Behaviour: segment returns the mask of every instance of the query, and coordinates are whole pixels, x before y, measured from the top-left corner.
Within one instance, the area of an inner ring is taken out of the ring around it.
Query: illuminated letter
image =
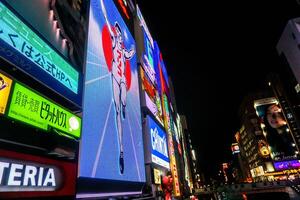
[[[40,167],[38,178],[38,186],[42,186],[42,181],[44,169],[43,167]]]
[[[9,163],[1,162],[0,163],[0,184],[2,184],[2,180],[3,176],[4,168],[8,168],[9,167]]]
[[[17,170],[21,170],[23,169],[23,165],[19,164],[11,164],[11,169],[9,174],[8,185],[9,186],[19,186],[21,185],[21,181],[19,180],[15,180],[15,178],[18,178],[22,176],[22,173],[20,172],[15,171]]]
[[[48,186],[48,184],[49,182],[51,186],[56,186],[55,180],[54,171],[51,167],[48,171],[48,172],[44,181],[43,186]]]
[[[36,173],[37,175],[37,171],[36,167],[28,165],[28,166],[25,167],[24,181],[23,184],[24,186],[28,186],[29,179],[30,179],[31,185],[31,186],[35,186],[36,184],[35,179]]]

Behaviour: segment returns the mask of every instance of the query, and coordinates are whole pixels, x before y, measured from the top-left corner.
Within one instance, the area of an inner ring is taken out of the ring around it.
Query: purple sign
[[[274,166],[276,170],[282,170],[291,169],[300,168],[300,160],[291,160],[291,161],[275,162],[274,161]]]

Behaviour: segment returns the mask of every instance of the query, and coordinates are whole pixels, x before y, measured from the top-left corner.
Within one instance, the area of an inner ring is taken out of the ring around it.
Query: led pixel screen
[[[136,52],[134,39],[126,25],[112,0],[91,0],[90,5],[90,10],[89,29],[85,81],[84,85],[83,120],[83,132],[81,144],[79,175],[81,177],[126,181],[145,182],[144,158],[140,106]]]

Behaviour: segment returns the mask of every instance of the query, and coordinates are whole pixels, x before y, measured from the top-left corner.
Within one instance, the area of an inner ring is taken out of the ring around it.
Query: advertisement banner
[[[9,96],[13,80],[12,82],[12,80],[1,73],[0,74],[0,114],[4,114],[6,109],[7,103]]]
[[[285,170],[292,169],[296,169],[300,168],[300,160],[292,160],[288,161],[284,161],[278,162],[274,162],[274,166],[276,170],[276,171]]]
[[[155,99],[156,100],[152,100],[145,91],[144,95],[145,94],[146,105],[147,107],[150,111],[155,117],[161,125],[163,125],[163,121],[162,110],[159,96],[157,95]],[[156,102],[154,103],[153,101],[154,101]]]
[[[294,143],[289,129],[285,118],[282,112],[282,110],[276,98],[264,98],[266,99],[261,99],[254,101],[254,106],[256,110],[258,116],[261,120],[261,126],[263,133],[270,148],[271,157],[275,161],[285,160],[290,159],[294,159],[296,149],[293,145]]]
[[[154,178],[154,183],[160,185],[162,181],[161,180],[161,171],[157,169],[154,168],[153,170]]]
[[[169,91],[168,92],[169,85],[168,80],[168,76],[167,72],[166,67],[163,60],[162,53],[161,53],[157,42],[155,40],[154,45],[154,49],[155,71],[157,78],[156,78],[158,81],[158,90],[161,91],[161,90],[167,93],[168,95]]]
[[[144,31],[144,49],[142,61],[142,66],[144,69],[147,75],[151,81],[153,85],[156,85],[156,77],[154,67],[154,60],[153,49],[154,49],[149,39],[148,38],[147,34]]]
[[[180,190],[178,173],[176,163],[175,151],[174,146],[172,130],[172,122],[171,115],[169,109],[169,102],[167,97],[166,94],[164,94],[162,95],[163,101],[163,105],[165,129],[167,130],[168,140],[169,154],[170,160],[170,164],[172,176],[174,181],[173,180],[173,184],[174,192],[175,196],[180,196]]]
[[[113,0],[90,0],[89,29],[84,89],[83,116],[83,131],[80,149],[79,166],[79,177],[86,178],[91,178],[88,180],[110,180],[140,182],[145,182],[145,172],[143,142],[138,79],[138,74],[136,52],[134,39],[128,28],[122,18]]]
[[[154,41],[154,65],[156,80],[156,88],[161,96],[162,94],[162,79],[161,81],[162,76],[160,55],[160,50],[158,45],[156,41]]]
[[[152,162],[164,167],[168,169],[170,168],[169,163],[170,162],[168,153],[167,138],[166,134],[160,127],[151,117],[147,116],[148,124],[149,124],[149,128],[151,139],[152,153],[151,151]]]
[[[180,196],[180,191],[179,180],[177,168],[176,161],[175,153],[174,148],[174,143],[171,135],[169,133],[168,135],[168,141],[170,160],[170,164],[173,180],[173,184],[174,192],[175,196]]]
[[[0,150],[0,199],[15,198],[44,197],[49,196],[58,196],[75,195],[76,171],[76,164],[63,161],[59,161],[55,160],[32,155],[3,150]]]
[[[238,143],[232,143],[231,148],[232,154],[236,154],[240,152],[240,151]]]
[[[79,72],[74,69],[66,60],[51,47],[28,26],[11,11],[0,1],[0,47],[0,56],[12,63],[18,68],[24,72],[30,75],[38,81],[62,95],[67,97],[72,101],[80,105],[82,100],[79,96],[79,80],[80,82]]]
[[[74,137],[79,138],[81,131],[81,119],[75,115],[63,108],[48,100],[40,95],[25,87],[18,83],[15,83],[14,89],[12,93],[11,103],[10,103],[8,111],[8,116],[12,118],[44,130],[48,131],[50,127]]]

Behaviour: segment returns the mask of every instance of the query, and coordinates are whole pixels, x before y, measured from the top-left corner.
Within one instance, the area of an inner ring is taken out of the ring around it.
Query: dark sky
[[[231,158],[230,145],[233,140],[234,133],[239,129],[239,121],[237,117],[237,110],[244,96],[248,93],[263,87],[266,83],[266,74],[278,67],[278,57],[275,46],[289,18],[300,17],[300,7],[295,0],[263,1],[212,1],[208,4],[201,1],[188,1],[180,3],[176,1],[146,0],[138,0],[143,15],[154,39],[158,41],[168,71],[173,81],[176,95],[176,99],[179,112],[186,115],[193,142],[198,154],[198,158],[203,170],[207,174],[215,173],[217,165]]]

